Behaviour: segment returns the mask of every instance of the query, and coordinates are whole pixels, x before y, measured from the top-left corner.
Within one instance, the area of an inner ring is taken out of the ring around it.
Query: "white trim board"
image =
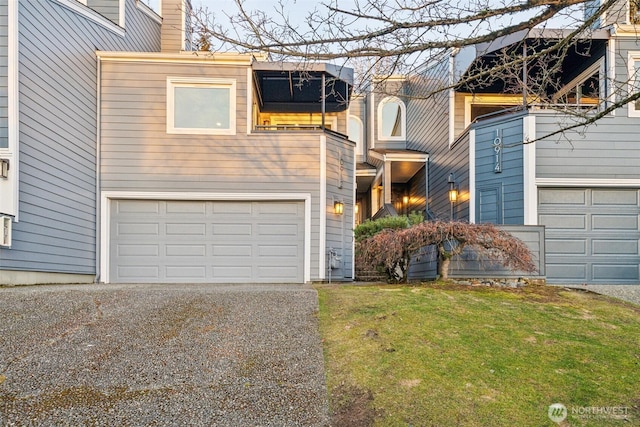
[[[126,2],[123,0],[119,1],[120,7],[120,18],[119,16],[121,27],[96,12],[92,9],[78,1],[74,0],[53,0],[62,6],[92,21],[97,24],[121,37],[125,37],[123,9]]]
[[[475,129],[471,129],[469,133],[469,223],[476,223],[476,169],[475,171],[476,165],[476,133]]]
[[[640,179],[609,179],[587,178],[536,178],[535,182],[537,187],[582,187],[589,188],[593,187],[622,188],[640,188]]]
[[[18,26],[19,2],[9,0],[7,8],[7,95],[7,148],[0,148],[0,157],[9,160],[9,173],[8,179],[0,179],[0,212],[14,217],[14,221],[18,222],[19,210],[19,136],[19,79],[18,66],[19,30]]]
[[[536,150],[535,143],[527,143],[527,141],[531,141],[535,139],[536,135],[536,115],[528,115],[523,118],[523,195],[524,225],[537,225],[538,221],[537,216],[538,197],[536,183]]]
[[[320,157],[319,161],[320,173],[320,187],[319,189],[320,193],[319,200],[320,206],[319,213],[320,217],[319,234],[319,269],[318,276],[320,280],[325,280],[326,256],[326,238],[327,216],[328,203],[327,198],[327,140],[326,135],[320,135]]]
[[[304,234],[304,282],[310,282],[311,246],[311,193],[208,193],[196,192],[192,193],[180,192],[156,192],[134,191],[102,191],[101,196],[100,229],[100,253],[98,261],[100,268],[100,282],[109,283],[110,279],[109,274],[109,259],[111,204],[111,200],[186,200],[223,201],[303,201],[305,205]],[[320,259],[324,258],[321,253]]]

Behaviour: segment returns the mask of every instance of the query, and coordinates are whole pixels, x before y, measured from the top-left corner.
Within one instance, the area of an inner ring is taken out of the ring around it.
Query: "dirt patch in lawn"
[[[374,399],[373,394],[370,390],[361,389],[354,386],[341,386],[336,388],[333,392],[331,405],[333,409],[331,415],[332,421],[332,425],[336,427],[366,427],[373,426],[376,415],[372,403]]]

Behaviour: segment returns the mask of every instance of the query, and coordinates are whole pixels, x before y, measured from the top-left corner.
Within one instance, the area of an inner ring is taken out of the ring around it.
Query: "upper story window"
[[[219,79],[167,78],[167,133],[182,134],[203,134],[234,135],[236,131],[236,80]]]
[[[640,52],[630,52],[628,59],[628,74],[629,72],[628,89],[629,95],[640,91]],[[640,100],[636,100],[628,103],[628,115],[634,117],[640,117]]]
[[[406,108],[404,103],[396,97],[387,97],[381,101],[378,107],[378,140],[406,140]]]
[[[363,154],[363,123],[359,117],[353,116],[349,116],[348,127],[348,138],[356,143],[356,154],[361,155]]]
[[[584,71],[561,89],[553,96],[553,103],[588,106],[595,106],[599,104],[601,100],[601,93],[605,92],[601,86],[604,81],[604,60],[599,60]]]
[[[502,112],[506,112],[513,108],[523,104],[522,96],[500,95],[475,95],[473,96],[464,96],[465,107],[464,128],[468,127],[473,122],[480,117],[485,118],[500,114]]]

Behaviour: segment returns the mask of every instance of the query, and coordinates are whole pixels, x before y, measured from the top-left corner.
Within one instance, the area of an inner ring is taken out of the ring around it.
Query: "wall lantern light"
[[[404,195],[402,199],[403,205],[407,206],[409,203],[409,197],[408,195]]]
[[[359,214],[360,207],[359,203],[357,203],[354,208],[354,212],[356,215]]]
[[[450,172],[448,179],[449,189],[448,194],[450,203],[454,203],[457,201],[458,197],[458,189],[455,180],[454,174]]]
[[[8,178],[9,164],[9,159],[0,159],[0,178]]]
[[[344,203],[340,201],[334,201],[334,213],[338,215],[342,215],[344,211]]]

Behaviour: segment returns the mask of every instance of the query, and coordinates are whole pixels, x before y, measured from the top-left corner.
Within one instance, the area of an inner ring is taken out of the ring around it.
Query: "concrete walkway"
[[[640,285],[567,285],[566,287],[584,290],[616,298],[639,305],[640,305]]]
[[[317,294],[311,287],[296,285],[67,285],[51,286],[0,288],[0,425],[190,425],[227,426],[324,426],[329,424],[322,352],[317,326]]]

